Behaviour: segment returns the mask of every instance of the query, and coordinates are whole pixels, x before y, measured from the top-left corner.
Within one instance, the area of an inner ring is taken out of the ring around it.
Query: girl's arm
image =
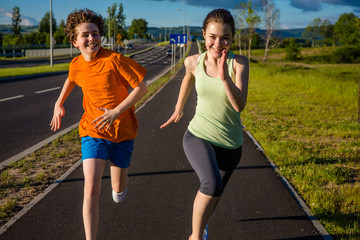
[[[168,120],[167,122],[160,126],[160,129],[164,128],[173,122],[176,123],[182,118],[183,113],[183,109],[188,98],[191,92],[194,87],[195,83],[194,71],[196,67],[198,55],[192,55],[194,56],[187,57],[184,62],[185,67],[186,69],[186,73],[182,81],[178,98],[174,113],[172,115]]]
[[[61,116],[62,118],[65,114],[65,109],[63,106],[63,105],[65,101],[76,85],[74,82],[72,82],[67,78],[64,84],[61,92],[55,104],[54,108],[54,112],[53,117],[50,124],[51,128],[51,130],[55,131],[59,129],[61,125]]]
[[[237,112],[241,112],[245,107],[247,99],[248,88],[249,70],[249,63],[246,57],[240,56],[236,56],[234,60],[235,60],[234,64],[235,76],[235,84],[231,79],[228,74],[226,62],[226,52],[224,51],[220,62],[219,69],[219,73],[220,77],[223,81],[228,98],[233,107]]]
[[[108,130],[116,118],[131,107],[137,102],[146,94],[147,90],[146,84],[142,81],[137,87],[133,89],[133,90],[118,106],[113,109],[102,108],[98,108],[99,110],[104,111],[104,114],[100,116],[93,121],[93,123],[98,122],[95,126],[95,128],[101,129],[108,124],[107,129]]]

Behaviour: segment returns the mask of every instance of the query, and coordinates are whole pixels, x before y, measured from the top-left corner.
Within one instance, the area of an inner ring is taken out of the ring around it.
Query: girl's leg
[[[216,154],[213,147],[206,141],[196,137],[187,131],[184,136],[183,143],[185,154],[200,180],[200,185],[199,190],[194,201],[193,209],[192,230],[192,240],[202,239],[202,235],[207,223],[219,200],[222,192],[222,182],[221,175],[216,162]]]
[[[85,231],[86,239],[91,240],[96,239],[97,232],[98,228],[99,218],[99,200],[101,189],[101,181],[105,164],[105,160],[101,159],[94,158],[92,159],[85,159],[83,162],[83,169],[85,181],[84,188],[83,214],[83,219]]]
[[[203,235],[204,230],[209,220],[219,201],[220,197],[214,197],[206,195],[198,191],[196,197],[194,201],[193,210],[192,231],[192,233],[191,240],[201,240]]]
[[[118,193],[123,192],[126,188],[128,184],[128,168],[121,168],[117,166],[111,162],[111,168],[110,166],[111,175],[111,179],[112,189],[116,192]]]

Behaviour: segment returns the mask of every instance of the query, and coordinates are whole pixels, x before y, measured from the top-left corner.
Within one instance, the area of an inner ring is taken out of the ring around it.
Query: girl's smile
[[[205,40],[205,47],[214,58],[220,58],[223,50],[229,51],[231,46],[232,36],[232,32],[231,28],[229,24],[220,23],[216,22],[210,22],[207,27],[205,31],[203,31],[203,33]]]

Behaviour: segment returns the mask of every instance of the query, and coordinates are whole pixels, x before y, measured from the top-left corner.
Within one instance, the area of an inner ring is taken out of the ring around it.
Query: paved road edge
[[[314,215],[309,207],[288,180],[281,174],[276,165],[272,160],[267,157],[264,150],[258,142],[254,137],[249,131],[244,131],[247,133],[251,140],[266,159],[276,173],[287,189],[291,194],[312,223],[317,230],[322,236],[325,240],[334,240],[331,236],[320,222]]]

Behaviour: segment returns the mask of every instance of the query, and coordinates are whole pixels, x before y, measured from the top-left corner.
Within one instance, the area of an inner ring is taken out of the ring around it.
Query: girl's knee
[[[222,194],[223,190],[222,180],[221,177],[220,178],[216,178],[209,180],[205,180],[201,181],[200,187],[199,191],[204,194],[209,196],[216,197],[220,196]]]

